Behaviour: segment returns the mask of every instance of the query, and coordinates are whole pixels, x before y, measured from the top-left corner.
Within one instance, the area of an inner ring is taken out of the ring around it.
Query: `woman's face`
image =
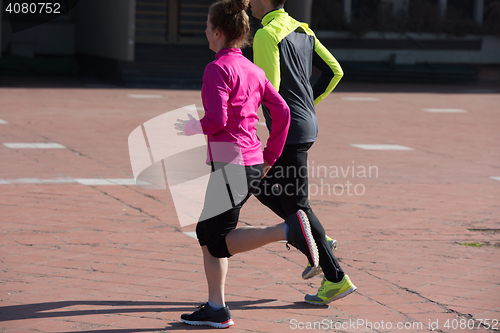
[[[210,21],[210,15],[208,15],[206,24],[207,26],[205,31],[207,39],[209,42],[209,47],[212,51],[217,52],[218,52],[217,47],[217,39],[218,33],[217,29],[214,30],[212,25]]]

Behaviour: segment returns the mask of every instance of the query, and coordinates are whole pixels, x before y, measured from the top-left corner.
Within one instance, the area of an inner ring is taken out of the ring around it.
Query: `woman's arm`
[[[221,68],[214,64],[209,64],[205,69],[203,78],[202,99],[205,111],[205,116],[200,120],[201,126],[205,135],[212,135],[216,133],[226,126],[228,117],[227,114],[227,102],[229,98],[229,88],[227,84],[230,76]]]

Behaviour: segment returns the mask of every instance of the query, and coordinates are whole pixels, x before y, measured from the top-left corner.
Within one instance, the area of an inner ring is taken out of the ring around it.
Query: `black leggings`
[[[283,219],[285,219],[292,214],[301,209],[307,214],[312,230],[313,236],[318,247],[319,253],[319,263],[327,279],[332,282],[338,282],[343,278],[344,273],[330,248],[328,242],[326,241],[324,228],[312,210],[309,204],[308,193],[308,178],[307,161],[308,151],[313,143],[304,143],[302,144],[293,144],[285,145],[281,155],[266,176],[260,183],[258,189],[254,194],[258,200]]]
[[[223,258],[231,256],[227,248],[225,238],[228,233],[236,228],[238,222],[240,211],[243,205],[253,193],[257,190],[262,176],[263,168],[262,164],[251,166],[245,166],[216,162],[212,162],[212,170],[206,192],[204,206],[201,216],[196,228],[197,237],[201,246],[206,245],[208,250],[212,256],[219,258]]]

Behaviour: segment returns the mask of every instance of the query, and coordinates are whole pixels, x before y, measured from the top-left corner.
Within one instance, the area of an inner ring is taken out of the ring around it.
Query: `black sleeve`
[[[334,73],[331,67],[321,58],[317,52],[314,52],[313,59],[313,65],[318,68],[322,72],[317,82],[314,84],[313,89],[314,99],[315,99],[324,93],[327,89],[330,83],[334,77]]]

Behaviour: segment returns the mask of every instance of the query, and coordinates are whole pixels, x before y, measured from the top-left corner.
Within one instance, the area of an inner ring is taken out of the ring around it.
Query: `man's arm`
[[[313,87],[314,99],[314,103],[315,105],[324,99],[327,95],[331,93],[343,76],[343,71],[339,63],[329,51],[320,42],[316,37],[315,39],[315,50],[313,58],[313,65],[317,67],[321,72],[321,76]]]
[[[280,58],[278,46],[273,37],[269,32],[263,29],[259,29],[255,35],[253,43],[253,47],[254,63],[259,67],[264,70],[266,77],[277,91],[279,91],[280,83],[281,79],[280,74]]]

